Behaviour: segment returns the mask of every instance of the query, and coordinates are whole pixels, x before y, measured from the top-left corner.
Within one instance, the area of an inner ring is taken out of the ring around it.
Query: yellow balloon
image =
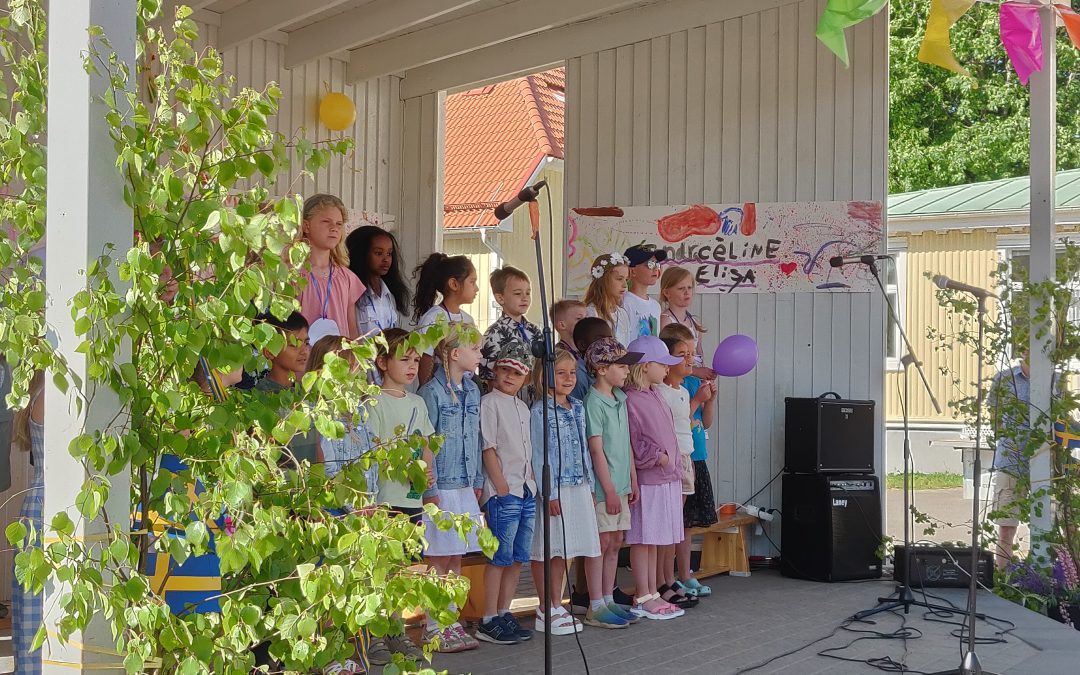
[[[356,109],[354,103],[342,93],[333,92],[323,96],[319,106],[319,117],[325,126],[334,131],[341,131],[351,127],[356,117]]]

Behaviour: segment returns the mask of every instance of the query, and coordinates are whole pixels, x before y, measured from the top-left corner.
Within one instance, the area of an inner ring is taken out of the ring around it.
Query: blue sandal
[[[693,593],[699,597],[707,597],[711,595],[712,591],[710,587],[702,584],[696,578],[691,578],[688,580],[680,583],[687,591]]]

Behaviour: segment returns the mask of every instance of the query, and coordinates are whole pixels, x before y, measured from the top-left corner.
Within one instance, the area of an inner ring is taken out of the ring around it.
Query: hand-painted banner
[[[856,264],[832,269],[829,258],[883,251],[882,205],[878,202],[815,202],[805,203],[744,204],[575,209],[569,213],[567,295],[582,297],[590,281],[594,259],[604,253],[622,252],[632,245],[647,243],[668,251],[666,263],[684,266],[693,272],[699,293],[776,293],[829,290],[866,292],[877,286],[865,266]]]

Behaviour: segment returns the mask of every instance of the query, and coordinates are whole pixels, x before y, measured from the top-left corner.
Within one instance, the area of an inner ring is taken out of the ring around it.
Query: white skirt
[[[427,544],[423,553],[427,556],[455,556],[480,550],[475,528],[468,533],[467,540],[462,540],[455,527],[444,531],[425,513],[422,518],[425,529],[425,537]],[[483,527],[485,523],[472,487],[448,490],[438,489],[439,505],[440,512],[471,516],[477,527]]]
[[[567,559],[578,557],[597,557],[601,552],[592,490],[588,483],[575,486],[566,486],[553,490],[552,499],[559,498],[562,516],[550,518],[550,548],[551,556]],[[538,498],[531,555],[533,561],[543,561],[543,538],[542,505]]]

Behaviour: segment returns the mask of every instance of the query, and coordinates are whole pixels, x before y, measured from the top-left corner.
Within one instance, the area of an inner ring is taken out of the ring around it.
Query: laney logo
[[[832,502],[834,507],[842,507],[846,508],[848,504],[848,499],[834,498]]]

